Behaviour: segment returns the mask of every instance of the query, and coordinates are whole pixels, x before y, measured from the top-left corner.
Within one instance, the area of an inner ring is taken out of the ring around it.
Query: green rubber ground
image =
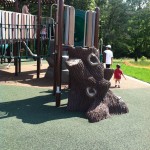
[[[89,123],[87,119],[85,119],[84,113],[70,112],[66,111],[66,105],[64,105],[59,108],[55,108],[54,98],[51,93],[48,89],[27,87],[23,87],[0,85],[0,150],[149,150],[150,148],[150,88],[142,89],[130,89],[125,90],[121,89],[113,89],[115,94],[122,97],[127,104],[130,112],[128,114],[112,116],[110,119],[107,119],[97,123]],[[63,96],[62,104],[67,104],[67,92],[64,91],[62,96]]]

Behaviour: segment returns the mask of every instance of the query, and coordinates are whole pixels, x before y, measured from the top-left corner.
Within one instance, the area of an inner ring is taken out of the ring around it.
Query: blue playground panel
[[[5,53],[6,48],[7,49],[9,45],[7,44],[3,44],[1,45],[0,46],[0,55],[4,55]]]
[[[83,46],[84,40],[84,31],[85,17],[85,11],[76,9],[75,12],[75,30],[74,39],[75,37],[74,45],[77,46]]]

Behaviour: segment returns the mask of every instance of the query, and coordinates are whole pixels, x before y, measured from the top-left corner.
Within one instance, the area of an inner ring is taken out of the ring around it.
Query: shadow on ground
[[[44,88],[50,87],[52,88],[54,83],[53,82],[51,79],[44,77],[44,76],[40,78],[36,78],[36,70],[30,71],[22,72],[17,76],[16,77],[14,73],[9,72],[2,70],[0,70],[0,83],[15,84],[25,85],[40,87],[46,87]],[[46,74],[45,73],[47,69],[41,69],[40,73],[42,74]],[[64,83],[62,83],[62,86],[66,86],[66,84]]]
[[[48,93],[51,95],[41,96],[40,96],[23,100],[19,100],[15,101],[7,102],[0,103],[0,119],[2,119],[10,117],[15,117],[22,120],[22,122],[32,124],[38,124],[43,123],[49,121],[60,119],[75,117],[79,117],[84,118],[84,114],[83,113],[75,112],[70,112],[66,109],[67,107],[67,100],[66,100],[68,92],[67,90],[63,90],[62,95],[62,99],[61,103],[63,103],[60,107],[56,107],[55,104],[55,98],[51,92]],[[46,90],[45,92],[47,92]]]
[[[52,84],[54,83],[47,78],[45,78],[43,77],[38,79],[33,77],[36,76],[36,71],[30,71],[22,72],[17,76],[16,77],[14,73],[12,73],[5,71],[0,70],[0,82],[11,83],[19,83],[23,85],[23,84],[27,84],[31,86],[35,86],[46,87],[54,85]],[[46,71],[46,69],[41,69],[41,73],[45,73]]]

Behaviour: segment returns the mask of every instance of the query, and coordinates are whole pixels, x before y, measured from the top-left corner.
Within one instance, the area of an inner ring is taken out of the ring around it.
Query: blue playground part
[[[1,50],[7,49],[9,45],[7,44],[4,44],[0,45],[0,50],[3,49]]]
[[[100,62],[103,62],[103,54],[100,54]]]
[[[74,40],[75,38],[74,45],[77,46],[83,46],[84,40],[84,31],[85,17],[85,11],[77,9],[75,11],[75,29]]]
[[[4,44],[0,45],[0,54],[3,58],[3,54],[4,56],[6,52],[7,47],[8,49],[9,44]]]

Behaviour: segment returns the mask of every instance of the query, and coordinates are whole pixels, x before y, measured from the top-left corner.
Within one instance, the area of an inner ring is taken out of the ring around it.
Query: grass
[[[123,69],[124,74],[126,74],[127,75],[143,81],[149,83],[150,83],[150,62],[149,60],[145,61],[140,61],[136,62],[130,59],[121,59],[117,60],[114,60],[113,66],[111,66],[115,69],[116,64],[119,63],[121,66],[122,71]]]
[[[122,59],[114,59],[114,62],[118,61],[116,62],[120,61],[118,62],[128,62],[132,64],[133,65],[140,67],[150,67],[150,59],[145,59],[147,58],[141,59],[143,58],[139,59],[138,60],[138,61],[133,60],[135,59],[124,58]]]
[[[136,62],[135,61],[131,61],[129,62],[137,66],[142,66],[140,67],[144,66],[142,67],[148,67],[146,66],[150,67],[150,60],[142,61],[140,60]]]

